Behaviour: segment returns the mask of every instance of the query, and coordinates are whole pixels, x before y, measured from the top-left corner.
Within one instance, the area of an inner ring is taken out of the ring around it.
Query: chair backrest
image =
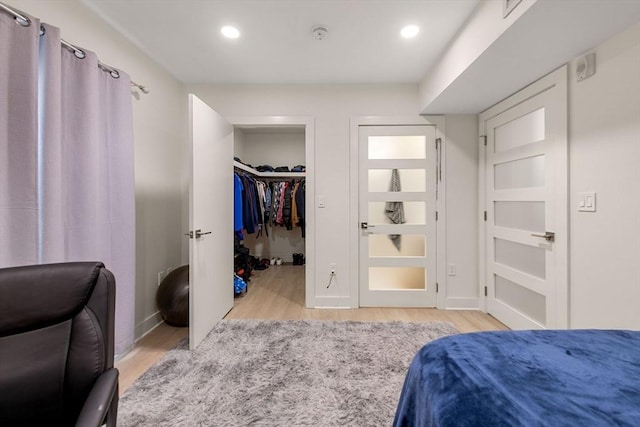
[[[0,425],[73,425],[92,386],[99,375],[113,366],[115,291],[115,277],[99,262],[79,262],[28,266],[0,269]]]

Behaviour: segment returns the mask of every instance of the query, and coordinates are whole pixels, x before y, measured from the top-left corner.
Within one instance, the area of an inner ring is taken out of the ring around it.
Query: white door
[[[192,93],[189,98],[190,124],[191,171],[189,193],[189,219],[190,235],[189,255],[190,309],[189,340],[191,349],[196,348],[217,322],[225,316],[233,306],[234,301],[233,280],[233,220],[232,212],[233,200],[233,126]]]
[[[480,125],[486,133],[486,145],[484,149],[485,215],[486,297],[487,311],[513,329],[550,328],[567,328],[567,227],[566,84],[566,73],[559,70],[489,110],[480,116]]]
[[[359,263],[360,267],[359,306],[398,307],[434,307],[436,302],[436,165],[435,126],[359,126],[359,212],[360,224]]]

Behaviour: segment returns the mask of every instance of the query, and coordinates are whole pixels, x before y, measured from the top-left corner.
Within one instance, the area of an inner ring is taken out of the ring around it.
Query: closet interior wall
[[[268,165],[275,167],[286,166],[290,169],[297,165],[305,165],[305,131],[303,127],[235,127],[234,132],[234,156],[240,159],[245,164],[250,165],[254,168],[263,165]],[[245,233],[243,243],[249,250],[251,255],[261,258],[281,258],[284,263],[293,263],[293,253],[300,253],[305,254],[305,243],[300,227],[295,227],[291,230],[281,226],[268,226],[268,237],[264,231],[258,238],[257,233],[251,234]],[[289,180],[299,180],[300,177],[267,177],[255,177],[265,182]]]

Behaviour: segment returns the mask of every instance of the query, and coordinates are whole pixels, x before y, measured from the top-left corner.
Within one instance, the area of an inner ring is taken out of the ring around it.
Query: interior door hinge
[[[484,221],[487,221],[487,211],[484,211]]]
[[[438,211],[435,211],[435,220],[438,221]]]
[[[483,142],[484,146],[487,146],[487,137],[488,136],[485,135],[481,136],[483,138]]]
[[[437,281],[436,283],[436,293],[440,292],[439,291],[439,285]]]
[[[486,285],[484,288],[484,296],[488,296],[488,289]]]

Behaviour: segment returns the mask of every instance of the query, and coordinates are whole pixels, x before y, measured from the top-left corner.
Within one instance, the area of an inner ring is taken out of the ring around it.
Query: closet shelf
[[[305,177],[307,173],[303,172],[260,172],[244,164],[234,160],[234,168],[240,169],[253,175],[258,177],[269,178],[278,178],[301,177]]]

